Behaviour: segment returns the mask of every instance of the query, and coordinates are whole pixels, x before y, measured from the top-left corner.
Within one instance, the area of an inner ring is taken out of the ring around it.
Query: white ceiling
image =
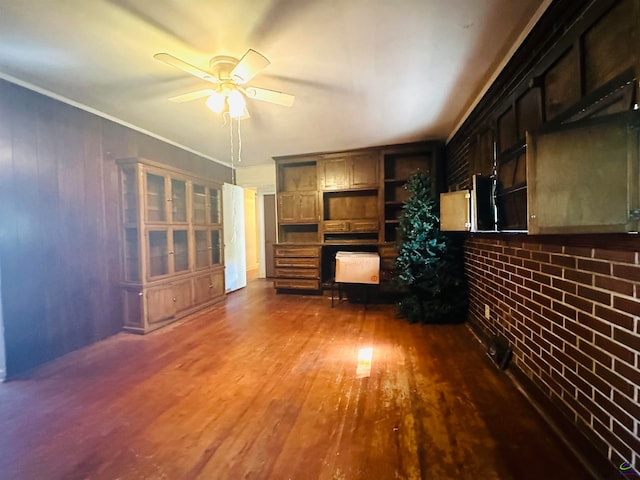
[[[268,162],[275,155],[337,150],[436,138],[449,137],[516,45],[551,1],[547,0],[0,0],[0,77],[46,93],[226,163],[230,162],[230,130],[201,100],[176,105],[166,98],[212,85],[153,59],[153,54],[165,51],[205,70],[211,56],[222,54],[240,57],[250,48],[259,51],[272,62],[249,84],[294,94],[297,101],[289,108],[249,99],[250,119],[241,122],[242,166]]]

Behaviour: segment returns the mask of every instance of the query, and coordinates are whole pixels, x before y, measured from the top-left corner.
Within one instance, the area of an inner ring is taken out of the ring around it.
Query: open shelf
[[[403,153],[389,154],[384,156],[384,174],[385,182],[404,182],[414,173],[419,170],[427,172],[431,163],[433,152],[429,151],[421,151],[419,152]]]
[[[378,197],[377,190],[363,190],[359,191],[323,192],[324,220],[338,220],[361,219],[378,219]]]
[[[298,163],[282,164],[278,170],[278,186],[279,192],[290,192],[311,191],[316,190],[317,186],[316,161],[308,161]]]
[[[319,240],[318,235],[318,224],[281,224],[280,227],[279,243],[318,243]]]
[[[427,148],[423,149],[409,152],[397,152],[385,154],[383,158],[384,180],[384,242],[394,242],[398,240],[398,228],[400,219],[402,215],[404,204],[409,198],[410,193],[406,187],[407,180],[417,171],[421,171],[431,176],[434,187],[433,191],[437,192],[437,182],[434,177],[437,173],[436,161],[438,156],[437,149]]]

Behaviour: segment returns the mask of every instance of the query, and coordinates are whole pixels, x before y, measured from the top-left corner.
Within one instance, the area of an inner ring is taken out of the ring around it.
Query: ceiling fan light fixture
[[[268,59],[255,50],[249,49],[239,61],[234,57],[221,55],[211,58],[209,64],[210,71],[203,70],[167,53],[160,53],[153,55],[155,59],[183,71],[200,79],[217,85],[215,89],[203,89],[171,97],[170,101],[180,103],[207,97],[205,104],[212,111],[218,114],[228,113],[231,118],[239,120],[250,117],[246,108],[246,97],[261,101],[289,107],[293,104],[295,97],[286,93],[255,87],[244,87],[250,80],[270,63]]]
[[[225,96],[218,91],[212,93],[206,101],[206,105],[209,109],[218,114],[222,112],[224,108],[225,104]]]
[[[239,91],[234,89],[229,93],[227,101],[229,109],[229,113],[231,118],[238,119],[245,115],[246,107],[246,102],[243,96]]]

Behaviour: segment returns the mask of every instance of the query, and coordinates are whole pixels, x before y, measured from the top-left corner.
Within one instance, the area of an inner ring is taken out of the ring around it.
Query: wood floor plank
[[[256,280],[211,309],[145,336],[120,334],[69,355],[0,386],[0,479],[278,479],[514,479],[584,479],[589,475],[501,371],[497,371],[465,325],[434,326],[412,325],[396,317],[392,305],[372,305],[367,309],[344,301],[331,308],[327,297],[276,295],[267,280]],[[370,364],[360,351],[371,348]]]

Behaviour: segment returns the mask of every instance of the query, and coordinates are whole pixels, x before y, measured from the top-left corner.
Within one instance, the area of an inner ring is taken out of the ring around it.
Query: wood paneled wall
[[[121,265],[118,241],[118,193],[116,157],[142,156],[190,171],[203,178],[230,181],[230,169],[224,166],[105,119],[7,82],[0,80],[0,251],[3,318],[8,378],[34,366],[118,332],[123,325],[120,293]]]
[[[586,438],[597,455],[588,455],[589,462],[601,457],[610,470],[601,472],[605,479],[624,461],[640,465],[640,246],[636,236],[602,235],[535,236],[507,234],[472,234],[466,242],[466,265],[471,294],[469,321],[485,339],[497,333],[507,338],[514,349],[513,371],[526,380],[530,395],[546,400],[549,414],[565,421],[567,436]],[[501,159],[501,143],[508,147],[517,140],[524,143],[522,126],[533,128],[574,119],[611,102],[613,109],[632,109],[640,68],[640,0],[595,0],[588,2],[555,0],[447,147],[447,176],[449,190],[469,187],[474,172],[491,170],[491,148],[483,148],[485,134],[496,139],[498,176],[508,158]],[[537,108],[519,108],[530,93]],[[489,306],[490,318],[485,319],[485,305]],[[531,123],[530,110],[538,111]],[[611,113],[611,107],[599,113]]]

